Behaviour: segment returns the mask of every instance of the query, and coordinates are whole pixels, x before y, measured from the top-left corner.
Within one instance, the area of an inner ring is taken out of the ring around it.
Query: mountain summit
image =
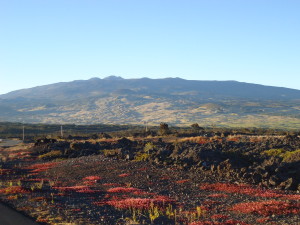
[[[122,80],[125,78],[123,78],[119,76],[118,76],[110,75],[112,76],[105,77],[104,80]]]
[[[208,81],[186,80],[179,78],[151,79],[147,78],[135,79],[126,79],[116,76],[110,76],[104,79],[96,78],[59,83],[14,91],[0,96],[0,121],[12,121],[40,123],[72,123],[85,124],[106,123],[139,124],[144,120],[152,124],[158,124],[162,122],[179,125],[189,125],[196,122],[203,125],[230,126],[256,126],[284,128],[292,123],[295,128],[300,128],[300,90],[268,86],[232,81]]]

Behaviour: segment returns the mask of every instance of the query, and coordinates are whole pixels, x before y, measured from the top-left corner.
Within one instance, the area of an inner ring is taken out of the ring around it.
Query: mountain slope
[[[103,79],[95,78],[70,82],[53,84],[11,92],[0,96],[0,120],[5,121],[60,123],[77,123],[81,124],[102,123],[123,123],[136,124],[146,121],[152,124],[163,122],[179,125],[188,125],[195,122],[203,125],[234,126],[251,126],[284,127],[300,128],[300,90],[267,86],[231,81],[194,81],[177,78],[155,79],[144,78],[140,79],[125,79],[113,76]]]
[[[93,78],[89,80],[82,80],[64,83],[59,83],[11,92],[0,96],[0,98],[8,99],[20,97],[33,99],[44,98],[59,98],[72,99],[78,97],[85,97],[100,96],[104,94],[109,94],[123,90],[130,90],[134,93],[138,93],[143,94],[147,93],[168,94],[175,94],[189,92],[194,92],[194,94],[214,96],[219,96],[239,98],[276,99],[300,99],[300,90],[267,86],[231,81],[198,81],[186,80],[178,78],[154,79],[145,78],[139,79],[124,79],[116,77],[109,77],[104,79],[97,78]]]

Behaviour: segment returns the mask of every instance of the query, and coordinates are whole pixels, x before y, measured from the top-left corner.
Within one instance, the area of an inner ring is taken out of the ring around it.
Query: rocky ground
[[[33,145],[21,145],[14,147],[1,149],[1,199],[20,211],[36,219],[38,223],[45,224],[187,224],[191,225],[210,224],[290,224],[295,225],[300,224],[299,163],[299,154],[300,142],[298,137],[250,137],[236,136],[234,137],[208,137],[145,139],[113,139],[84,141],[60,140],[42,140]]]

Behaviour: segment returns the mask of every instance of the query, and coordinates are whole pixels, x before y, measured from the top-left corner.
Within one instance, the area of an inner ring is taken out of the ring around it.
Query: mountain
[[[209,81],[187,80],[179,78],[151,79],[147,78],[135,79],[125,79],[121,77],[111,76],[103,79],[95,78],[87,80],[78,80],[71,82],[59,83],[14,91],[0,96],[0,121],[6,121],[40,123],[69,123],[86,124],[105,123],[138,124],[145,122],[152,124],[158,124],[163,121],[173,125],[189,125],[196,122],[204,126],[212,125],[219,126],[252,126],[300,129],[300,90],[268,86],[232,81]]]

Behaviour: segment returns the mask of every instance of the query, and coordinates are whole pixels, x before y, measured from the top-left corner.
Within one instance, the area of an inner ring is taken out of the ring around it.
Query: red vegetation
[[[224,222],[219,222],[203,221],[198,221],[190,223],[189,225],[249,225],[246,223],[241,221],[235,220],[229,219],[231,220],[228,220]]]
[[[208,200],[204,200],[202,203],[205,205],[209,206],[217,204],[220,204],[222,202],[218,201]]]
[[[244,203],[240,203],[233,206],[230,210],[231,210],[243,213],[255,213],[261,215],[267,216],[275,214],[276,215],[296,214],[300,214],[300,204],[295,203],[291,203],[282,201],[278,201],[270,200],[271,201],[252,202]]]
[[[139,198],[131,198],[116,200],[107,201],[106,204],[107,204],[119,209],[129,209],[133,208],[138,209],[148,209],[152,206],[157,206],[162,207],[169,204],[173,203],[174,201],[164,196],[157,196],[157,197],[153,199]]]
[[[36,222],[43,223],[47,223],[50,221],[47,219],[41,218],[37,218]]]
[[[0,175],[4,175],[8,174],[13,170],[7,169],[0,169]]]
[[[191,181],[188,179],[183,180],[175,181],[175,183],[180,184],[181,184]]]
[[[221,220],[219,219],[224,220],[229,218],[229,217],[225,215],[217,214],[214,215],[213,216],[212,214],[211,219],[217,220]]]
[[[60,163],[58,162],[52,162],[48,163],[44,163],[36,164],[26,167],[25,169],[29,169],[33,171],[30,172],[34,173],[37,173],[42,172],[54,167]]]
[[[98,176],[88,176],[82,179],[85,181],[83,183],[86,185],[92,185],[96,183],[98,183],[96,182],[102,178]]]
[[[130,193],[137,192],[141,192],[141,190],[137,188],[132,188],[118,187],[114,187],[116,188],[111,188],[107,190],[107,192],[112,193]]]
[[[97,176],[86,176],[88,177],[84,177],[83,180],[92,181],[97,181],[101,179],[101,177]]]
[[[90,189],[90,187],[86,186],[70,186],[68,187],[53,187],[53,189],[57,189],[63,191],[74,191],[80,193],[95,193],[99,191]]]
[[[7,194],[16,194],[25,193],[29,193],[29,191],[19,186],[10,186],[12,187],[3,188],[5,189],[0,189],[0,193]]]
[[[284,197],[284,195],[279,193],[277,190],[277,192],[270,190],[265,190],[258,188],[254,188],[249,185],[245,184],[238,184],[240,185],[235,184],[223,183],[219,183],[209,184],[205,183],[200,186],[200,189],[204,190],[223,191],[229,193],[234,193],[245,194],[258,197],[273,197],[271,198],[278,197]]]
[[[234,220],[235,219],[231,219],[226,221],[225,220],[224,225],[248,225],[248,224],[242,221]]]
[[[258,223],[265,223],[269,221],[270,220],[269,217],[262,217],[264,218],[260,218],[255,221]]]
[[[80,209],[72,209],[72,211],[76,212],[80,212],[82,210]]]
[[[205,183],[200,186],[201,191],[202,190],[221,191],[229,193],[235,193],[244,194],[257,197],[274,198],[282,198],[292,200],[300,200],[300,195],[292,195],[284,194],[280,191],[266,190],[259,188],[255,188],[249,185],[245,184],[241,184],[237,185],[238,184],[221,183],[217,183],[211,184]],[[216,195],[210,195],[209,197],[217,197],[217,193]]]
[[[212,195],[208,195],[208,197],[215,198],[226,198],[229,196],[226,194],[210,194]]]
[[[83,184],[86,185],[90,186],[95,184],[96,183],[98,182],[96,181],[84,181]]]
[[[238,142],[240,141],[240,137],[229,137],[228,136],[227,141]]]
[[[122,177],[127,177],[131,175],[128,173],[124,173],[117,176]]]
[[[212,142],[213,141],[208,138],[203,137],[199,137],[199,139],[197,141],[198,144],[204,144]]]
[[[196,221],[189,224],[190,225],[214,225],[217,223],[215,223],[208,221]]]
[[[120,186],[120,184],[116,183],[105,183],[101,185],[105,186]]]
[[[300,195],[283,195],[283,198],[291,200],[300,200]]]

